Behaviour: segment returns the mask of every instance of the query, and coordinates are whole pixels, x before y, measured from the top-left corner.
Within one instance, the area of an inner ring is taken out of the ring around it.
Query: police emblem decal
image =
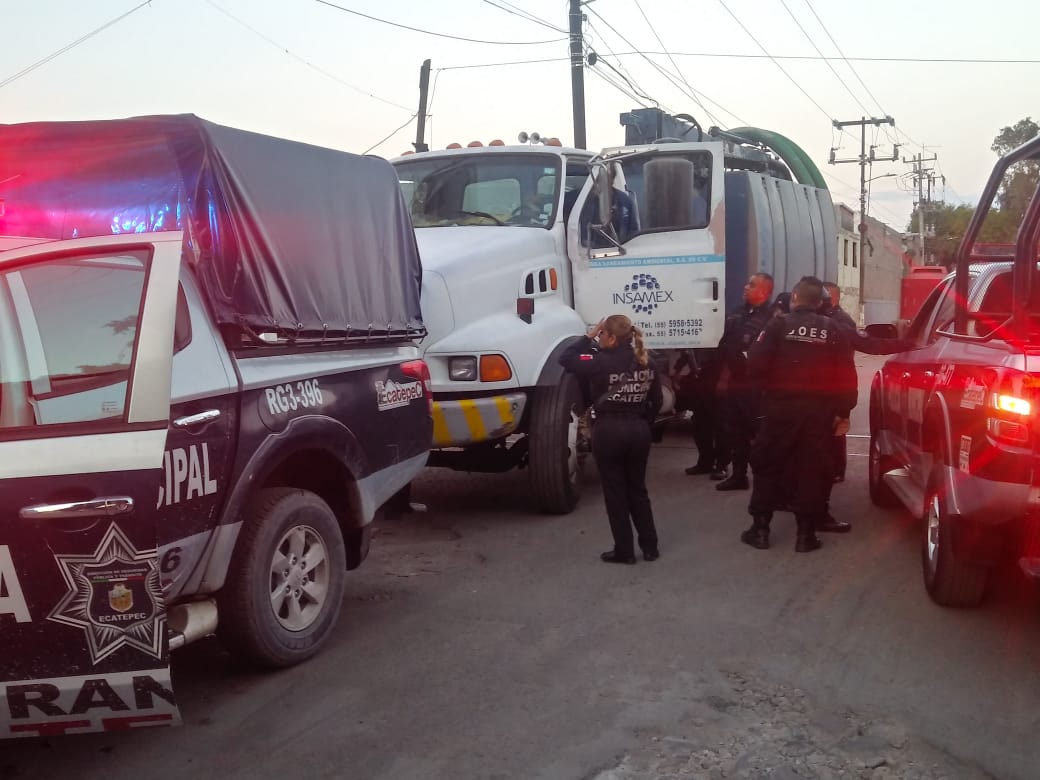
[[[81,629],[85,633],[92,663],[97,664],[123,647],[130,647],[161,660],[165,652],[165,617],[163,613],[157,549],[137,550],[121,530],[112,523],[93,555],[56,555],[55,559],[69,591],[48,616],[48,620]]]

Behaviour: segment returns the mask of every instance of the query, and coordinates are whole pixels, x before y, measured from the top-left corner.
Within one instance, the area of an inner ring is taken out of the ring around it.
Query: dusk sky
[[[434,70],[427,139],[435,149],[453,142],[512,140],[523,130],[574,142],[566,33],[567,0],[198,0],[90,0],[0,0],[5,25],[0,57],[0,122],[115,118],[148,114],[193,113],[219,123],[360,153],[396,157],[414,142],[420,65],[428,57]],[[1028,116],[1040,121],[1040,4],[1033,0],[995,2],[876,0],[870,4],[812,0],[596,0],[587,4],[586,41],[604,63],[586,71],[588,147],[596,149],[624,142],[618,114],[654,101],[674,112],[689,112],[705,126],[754,126],[785,134],[805,149],[827,176],[835,201],[858,204],[858,165],[826,163],[833,145],[839,159],[859,155],[859,128],[838,133],[830,121],[892,115],[897,126],[867,132],[880,157],[900,143],[900,162],[876,163],[868,175],[897,174],[873,182],[870,212],[902,231],[914,202],[904,157],[937,155],[935,198],[974,203],[996,158],[989,146],[1000,129]],[[405,29],[385,22],[478,41],[463,41]]]

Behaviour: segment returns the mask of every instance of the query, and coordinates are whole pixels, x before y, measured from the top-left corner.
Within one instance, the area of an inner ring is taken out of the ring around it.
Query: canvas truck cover
[[[113,120],[0,125],[0,236],[57,239],[184,229],[187,261],[194,265],[218,325],[237,339],[258,343],[261,332],[303,342],[413,339],[424,336],[419,300],[421,269],[411,221],[392,167],[385,161],[225,127],[186,114]]]

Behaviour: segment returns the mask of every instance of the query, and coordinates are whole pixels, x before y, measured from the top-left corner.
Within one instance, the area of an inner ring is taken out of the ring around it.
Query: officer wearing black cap
[[[786,496],[784,481],[793,479],[791,504],[797,519],[796,552],[810,552],[822,546],[814,530],[825,514],[829,488],[833,482],[831,449],[840,410],[851,407],[839,375],[852,349],[847,336],[830,319],[818,313],[823,297],[823,283],[809,276],[800,281],[791,292],[790,314],[774,317],[748,351],[748,377],[762,387],[763,426],[755,440],[752,452],[754,482],[749,508],[754,524],[740,536],[743,542],[759,549],[769,548],[769,533],[773,510]]]

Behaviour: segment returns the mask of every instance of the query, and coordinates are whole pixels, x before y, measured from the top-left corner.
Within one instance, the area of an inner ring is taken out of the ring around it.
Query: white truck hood
[[[541,228],[488,226],[457,226],[452,227],[423,228],[415,230],[424,272],[421,298],[424,320],[430,335],[422,342],[424,350],[434,349],[453,332],[456,323],[471,336],[487,326],[481,322],[491,315],[509,314],[515,317],[515,301],[521,289],[525,273],[542,265],[559,263],[556,241],[552,232]],[[487,333],[482,340],[490,345],[501,334]],[[479,350],[484,344],[468,343],[467,350]]]

